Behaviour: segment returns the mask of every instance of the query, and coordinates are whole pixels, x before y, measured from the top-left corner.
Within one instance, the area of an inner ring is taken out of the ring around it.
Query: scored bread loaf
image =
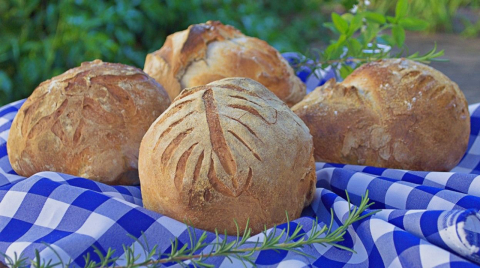
[[[39,171],[55,171],[83,177],[109,184],[138,184],[138,153],[141,140],[150,125],[169,105],[170,101],[166,92],[157,82],[139,69],[122,64],[106,63],[99,60],[83,63],[80,67],[74,68],[39,85],[21,107],[11,126],[7,146],[9,158],[13,168],[19,175],[30,176]]]
[[[178,96],[169,108],[152,125],[143,138],[140,149],[139,164],[139,171],[143,204],[147,208],[181,221],[187,221],[197,228],[212,231],[217,229],[221,232],[227,230],[228,234],[236,234],[235,218],[242,233],[248,220],[254,233],[262,231],[265,225],[269,227],[286,221],[286,211],[291,219],[298,218],[304,207],[310,204],[313,198],[316,178],[313,154],[312,138],[306,126],[285,104],[258,82],[245,78],[228,78],[202,86],[186,89]]]
[[[300,101],[306,95],[306,87],[296,75],[293,70],[279,52],[262,40],[246,36],[232,26],[224,25],[217,21],[209,21],[204,24],[191,25],[188,29],[168,36],[162,48],[147,55],[144,70],[147,73],[164,86],[172,100],[179,94],[182,89],[206,84],[226,77],[245,77],[253,79],[261,83],[290,106]]]
[[[426,65],[406,59],[387,59],[368,63],[360,67],[339,84],[331,80],[308,95],[291,109],[307,124],[314,139],[315,159],[320,161],[414,170],[445,171],[452,169],[461,159],[467,148],[470,130],[470,119],[466,99],[456,84],[440,72]]]

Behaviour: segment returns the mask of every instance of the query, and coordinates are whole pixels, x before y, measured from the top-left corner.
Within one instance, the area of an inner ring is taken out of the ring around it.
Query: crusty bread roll
[[[232,26],[224,25],[217,21],[209,21],[204,24],[191,25],[188,29],[168,36],[165,43],[161,49],[147,55],[144,70],[147,73],[164,86],[172,100],[179,94],[182,89],[206,84],[226,77],[248,77],[261,83],[290,106],[300,101],[306,95],[306,87],[296,75],[293,70],[279,52],[262,40],[246,36]]]
[[[360,67],[339,84],[332,80],[316,89],[303,100],[291,109],[305,122],[314,138],[315,156],[316,161],[363,165],[413,170],[446,171],[455,167],[466,151],[470,130],[470,119],[466,99],[456,84],[440,72],[426,65],[405,59],[389,59],[369,63]]]
[[[221,232],[226,229],[229,234],[236,234],[235,219],[243,233],[248,217],[254,233],[262,231],[265,225],[269,227],[286,221],[286,210],[291,220],[299,217],[302,209],[312,201],[314,193],[316,177],[312,138],[305,124],[278,98],[259,83],[247,78],[227,78],[207,85],[186,89],[177,97],[168,110],[155,121],[145,135],[141,143],[139,161],[139,171],[143,203],[145,207],[181,221],[191,222],[194,227],[212,231],[217,228]]]
[[[55,171],[83,177],[109,184],[138,184],[138,173],[137,169],[140,141],[150,125],[169,105],[170,101],[162,86],[139,69],[121,64],[106,63],[96,60],[82,65],[40,84],[22,106],[12,124],[7,145],[9,159],[14,170],[20,175],[29,176],[41,171]]]

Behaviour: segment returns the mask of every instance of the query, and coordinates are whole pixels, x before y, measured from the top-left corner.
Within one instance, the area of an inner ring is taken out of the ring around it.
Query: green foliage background
[[[73,67],[79,66],[81,62],[99,59],[110,62],[118,62],[143,68],[146,54],[160,48],[168,34],[185,29],[191,24],[205,22],[209,20],[218,20],[236,27],[248,35],[257,37],[267,41],[281,51],[305,51],[309,43],[326,39],[326,30],[320,27],[328,16],[322,16],[322,9],[327,4],[341,1],[310,0],[304,1],[286,1],[264,0],[247,1],[233,0],[143,0],[90,1],[80,0],[50,1],[30,0],[1,0],[0,8],[0,105],[29,96],[38,84]]]
[[[118,62],[143,68],[144,61],[147,53],[157,50],[162,46],[166,36],[177,31],[183,30],[192,24],[205,22],[209,20],[218,20],[236,27],[246,34],[263,39],[282,52],[293,51],[304,53],[309,49],[320,44],[327,44],[334,36],[322,23],[330,21],[332,12],[342,13],[351,8],[358,0],[300,0],[290,1],[268,0],[106,0],[64,0],[60,1],[36,0],[0,0],[0,106],[19,99],[28,97],[38,84],[73,67],[79,66],[81,62],[99,59],[109,62]],[[479,12],[480,0],[408,0],[411,6],[411,16],[428,20],[430,31],[443,30],[451,30],[452,21],[459,7],[468,7]],[[397,1],[370,0],[370,9],[392,14]],[[480,30],[480,20],[475,24],[470,23],[465,34],[475,36]]]
[[[429,23],[428,32],[436,32],[440,31],[445,32],[453,32],[455,27],[454,28],[455,20],[461,21],[457,27],[467,32],[473,31],[471,26],[462,15],[458,14],[459,8],[469,9],[469,10],[478,14],[480,6],[480,0],[409,0],[411,15],[417,18],[427,20]],[[375,0],[371,0],[371,8],[383,13],[387,12],[392,12],[395,7],[395,1]]]

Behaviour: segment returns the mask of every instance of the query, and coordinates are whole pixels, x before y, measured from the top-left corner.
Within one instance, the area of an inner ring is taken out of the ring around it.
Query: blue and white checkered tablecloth
[[[334,229],[347,218],[349,209],[345,194],[346,188],[354,206],[358,204],[362,196],[368,188],[370,199],[376,203],[370,209],[380,209],[378,213],[354,224],[347,232],[341,245],[354,249],[356,254],[331,246],[315,245],[302,248],[311,258],[289,251],[262,251],[252,255],[258,267],[418,267],[476,267],[480,262],[480,174],[480,122],[480,104],[470,106],[472,128],[468,150],[459,165],[450,172],[419,172],[360,166],[317,163],[317,188],[314,202],[303,211],[302,217],[291,222],[290,230],[300,223],[305,233],[312,231],[312,218],[318,217],[320,227],[330,222],[333,210]],[[75,265],[84,266],[84,257],[88,252],[93,259],[100,261],[94,252],[95,248],[105,253],[108,248],[115,249],[115,256],[121,256],[118,265],[122,264],[123,245],[135,248],[137,253],[142,253],[140,243],[157,244],[160,252],[170,252],[173,238],[178,238],[180,247],[191,242],[185,224],[143,208],[140,188],[133,186],[110,186],[86,179],[53,172],[41,172],[29,178],[16,175],[12,169],[7,156],[6,143],[12,121],[24,100],[0,108],[0,252],[12,257],[16,254],[35,259],[35,250],[39,250],[41,259],[56,261],[60,258],[66,263],[71,259]],[[207,263],[220,267],[243,266],[239,261],[218,257],[207,259]],[[212,241],[216,235],[209,233],[206,242]],[[263,238],[261,234],[253,237],[252,241]],[[285,223],[276,229],[287,228]]]

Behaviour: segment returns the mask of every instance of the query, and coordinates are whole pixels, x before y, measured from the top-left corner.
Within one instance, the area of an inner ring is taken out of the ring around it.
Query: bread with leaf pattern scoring
[[[291,220],[299,217],[304,207],[310,204],[314,196],[316,178],[312,139],[307,127],[286,105],[271,92],[259,83],[247,78],[227,78],[202,86],[190,88],[182,91],[169,108],[152,125],[142,140],[139,159],[139,171],[143,201],[145,207],[178,220],[191,222],[194,227],[212,231],[216,228],[221,232],[226,229],[229,234],[236,234],[237,230],[233,220],[236,220],[242,233],[248,218],[253,232],[257,233],[268,227],[285,222],[287,212]]]
[[[55,171],[87,178],[108,184],[121,184],[125,185],[138,184],[138,153],[141,140],[151,123],[169,106],[170,101],[166,92],[156,81],[139,69],[127,65],[95,61],[82,63],[80,67],[74,68],[39,85],[19,110],[11,126],[7,146],[9,159],[14,170],[19,174],[27,177],[41,171]]]

